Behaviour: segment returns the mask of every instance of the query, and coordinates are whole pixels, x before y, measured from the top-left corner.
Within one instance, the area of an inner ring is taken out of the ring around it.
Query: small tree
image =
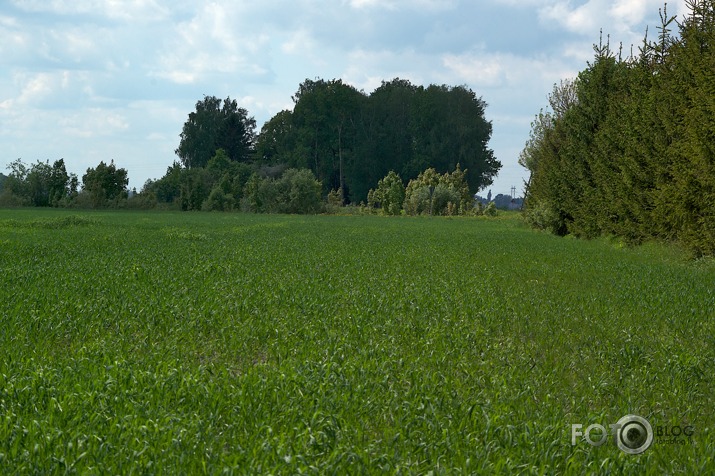
[[[312,214],[319,212],[322,204],[321,195],[322,185],[309,169],[289,169],[284,174],[281,180],[285,181],[289,188],[287,204],[287,213]]]
[[[96,168],[88,168],[86,174],[82,177],[83,185],[83,190],[89,194],[94,207],[100,207],[127,197],[127,192],[128,178],[126,169],[121,168],[117,168],[112,160],[109,165],[105,164],[102,160]]]
[[[301,214],[316,213],[320,211],[322,207],[321,191],[322,185],[309,169],[287,169],[280,178],[276,179],[269,177],[262,178],[256,174],[251,176],[244,188],[242,204],[243,208],[256,213],[292,213]]]
[[[64,159],[60,159],[53,164],[50,174],[49,181],[49,204],[56,207],[60,205],[69,195],[70,177],[65,168]]]
[[[437,215],[463,214],[472,209],[472,200],[466,180],[466,170],[462,171],[458,163],[456,169],[452,173],[438,174],[434,168],[430,168],[421,173],[416,179],[411,180],[407,187],[404,205],[405,213],[412,215],[424,214]]]
[[[405,187],[399,175],[395,171],[390,171],[383,179],[379,180],[377,188],[368,192],[368,206],[371,208],[376,208],[380,209],[381,213],[388,215],[399,215],[403,206],[405,198]]]

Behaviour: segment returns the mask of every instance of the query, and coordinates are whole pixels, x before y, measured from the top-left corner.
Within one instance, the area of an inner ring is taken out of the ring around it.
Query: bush
[[[303,214],[311,214],[318,213],[322,208],[321,192],[322,184],[315,177],[311,170],[305,169],[288,169],[280,180],[286,183],[283,186],[289,190],[286,210],[288,213]]]
[[[225,194],[221,187],[217,185],[212,190],[207,199],[202,203],[202,211],[231,211],[234,207],[234,197],[230,194]]]
[[[248,181],[244,189],[244,197],[241,202],[243,210],[259,213],[283,213],[304,214],[317,213],[322,211],[321,184],[309,169],[287,169],[279,179],[274,179],[269,177],[261,178],[258,174],[254,174]]]
[[[405,187],[399,175],[392,170],[384,178],[379,181],[376,189],[368,191],[368,206],[371,208],[378,208],[383,214],[390,215],[400,215],[405,198]]]
[[[524,219],[532,226],[536,228],[549,231],[552,233],[562,235],[565,228],[565,222],[561,219],[558,211],[547,201],[540,201],[535,203],[531,200],[524,212]]]
[[[497,216],[498,212],[496,206],[494,202],[490,202],[484,210],[483,215],[491,217],[493,217]]]
[[[414,215],[424,214],[441,215],[453,215],[469,213],[473,209],[472,198],[466,180],[466,170],[462,171],[458,163],[454,172],[441,175],[437,173],[435,169],[430,168],[421,173],[417,178],[410,181],[406,189],[406,194],[404,204],[404,209],[407,214]]]

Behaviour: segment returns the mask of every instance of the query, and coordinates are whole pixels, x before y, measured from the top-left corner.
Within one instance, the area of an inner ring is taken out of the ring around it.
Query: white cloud
[[[571,0],[552,0],[537,3],[543,3],[539,8],[539,18],[546,25],[558,25],[570,32],[590,36],[601,28],[607,33],[616,34],[641,35],[645,32],[640,30],[641,23],[647,18],[657,18],[658,9],[663,7],[663,2],[659,0],[590,0],[575,6]],[[674,13],[673,6],[678,14],[685,13],[685,0],[676,0],[669,2],[670,15]],[[637,31],[633,29],[637,26]]]
[[[482,51],[456,55],[444,55],[443,60],[444,66],[458,78],[476,89],[489,88],[513,88],[522,87],[527,84],[550,85],[562,78],[575,76],[575,72],[571,70],[568,64],[562,60],[551,58],[538,58],[526,57],[505,53],[490,53]]]
[[[13,81],[17,88],[15,95],[2,101],[0,107],[28,107],[55,108],[59,106],[78,106],[82,104],[81,98],[85,95],[88,88],[87,82],[88,78],[86,73],[79,71],[61,70],[36,73],[19,72],[14,75]]]
[[[304,54],[308,51],[311,51],[315,46],[315,41],[312,37],[309,31],[304,28],[301,28],[289,34],[289,39],[285,41],[281,44],[281,52],[288,54]]]
[[[360,9],[365,8],[378,8],[388,10],[414,10],[431,11],[448,10],[454,8],[458,3],[457,1],[443,0],[349,0],[349,5],[354,8]]]
[[[245,32],[241,27],[241,9],[228,2],[224,4],[218,3],[210,3],[203,6],[191,20],[177,24],[174,29],[176,37],[171,41],[159,58],[160,68],[151,74],[181,84],[190,84],[206,78],[212,74],[234,74],[252,77],[265,76],[269,71],[259,60],[263,55],[263,50],[269,42],[269,36],[259,33]]]
[[[164,5],[154,0],[11,0],[10,3],[20,10],[33,13],[50,13],[63,16],[72,15],[90,15],[135,22],[155,21],[165,18],[170,12],[170,5]]]
[[[125,117],[121,114],[101,109],[92,108],[76,113],[61,117],[58,123],[63,133],[72,136],[86,139],[101,136],[109,136],[128,129],[129,125]]]

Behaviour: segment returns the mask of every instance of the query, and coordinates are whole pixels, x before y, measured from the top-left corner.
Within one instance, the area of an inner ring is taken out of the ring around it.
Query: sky
[[[111,160],[128,171],[130,188],[140,190],[147,179],[159,179],[177,158],[175,154],[183,124],[203,95],[235,98],[261,126],[280,110],[293,108],[291,97],[306,78],[340,79],[369,94],[384,81],[399,77],[418,85],[440,84],[468,86],[488,104],[485,115],[494,127],[489,146],[503,165],[497,178],[484,192],[509,194],[513,185],[520,196],[528,172],[517,164],[535,114],[548,105],[548,95],[559,80],[575,77],[593,58],[593,43],[598,43],[600,29],[616,50],[621,42],[625,56],[640,45],[648,26],[650,39],[656,37],[663,0],[214,0],[0,0],[0,172],[9,173],[6,166],[19,157],[26,163],[64,159],[68,170],[81,177],[89,167]],[[668,15],[685,15],[685,0],[669,1]]]

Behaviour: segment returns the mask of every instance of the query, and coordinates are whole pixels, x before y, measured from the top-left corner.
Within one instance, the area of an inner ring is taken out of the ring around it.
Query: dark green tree
[[[405,198],[405,187],[399,175],[395,171],[390,171],[384,178],[379,180],[376,189],[368,191],[368,206],[372,208],[378,208],[383,214],[390,215],[400,215]]]
[[[301,157],[296,160],[308,165],[323,184],[324,193],[334,189],[341,190],[349,195],[352,187],[352,175],[346,176],[348,170],[354,168],[353,161],[358,160],[355,154],[358,126],[361,119],[361,113],[366,98],[364,94],[339,80],[328,81],[306,79],[293,97],[295,104],[291,122],[296,129],[296,146],[293,153]]]
[[[101,207],[116,204],[118,201],[127,197],[128,176],[126,169],[121,168],[117,168],[112,159],[111,164],[105,164],[102,160],[96,168],[88,168],[86,173],[82,176],[83,187],[83,191],[89,194],[91,202],[94,207]]]
[[[56,207],[63,203],[61,202],[70,195],[70,176],[66,170],[64,159],[59,159],[61,160],[55,161],[50,172],[49,183],[49,204]]]
[[[265,123],[256,141],[256,157],[259,162],[270,165],[283,164],[295,167],[308,167],[307,162],[301,163],[295,151],[296,145],[295,130],[293,126],[293,115],[291,111],[287,110],[282,110]]]
[[[254,117],[249,117],[246,109],[238,107],[237,102],[229,97],[222,101],[214,96],[205,96],[203,100],[197,102],[195,111],[190,113],[180,135],[181,139],[179,146],[175,151],[186,168],[204,167],[219,148],[224,149],[230,160],[235,161],[246,161],[251,158],[254,144],[256,123]]]
[[[421,171],[433,166],[441,174],[454,169],[459,162],[468,172],[467,178],[470,188],[474,192],[491,184],[501,165],[487,145],[492,133],[492,124],[485,119],[486,103],[468,88],[463,86],[453,87],[432,85],[427,88],[418,88],[413,108],[412,133],[412,143],[413,149],[411,161],[403,167],[403,176],[414,177]]]
[[[679,25],[679,38],[670,35],[675,19],[662,8],[658,39],[652,42],[645,38],[637,56],[624,58],[602,43],[595,47],[596,57],[579,75],[576,84],[576,101],[558,113],[552,101],[553,113],[540,114],[532,126],[532,134],[519,160],[531,172],[525,212],[532,223],[560,234],[571,233],[581,236],[616,235],[635,243],[651,238],[680,241],[699,255],[715,253],[715,108],[712,100],[715,89],[715,0],[687,0],[691,13]]]

